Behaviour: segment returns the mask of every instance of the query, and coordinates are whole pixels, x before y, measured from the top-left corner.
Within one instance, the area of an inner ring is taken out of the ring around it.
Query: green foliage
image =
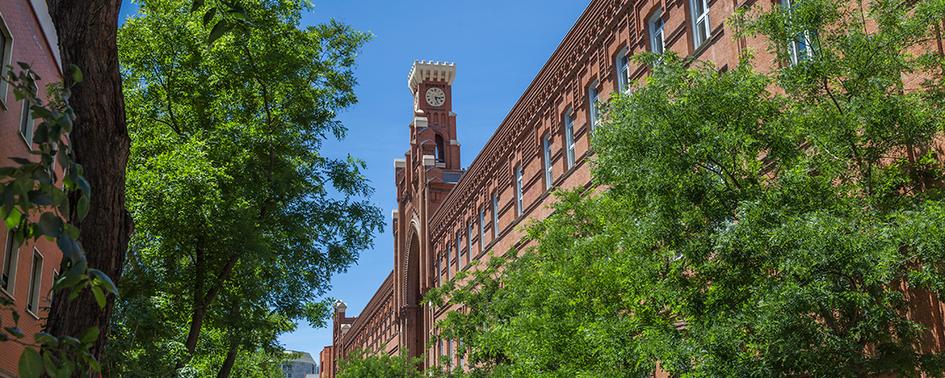
[[[118,34],[132,147],[127,181],[129,208],[137,225],[122,285],[125,295],[117,310],[115,335],[118,343],[110,360],[117,372],[145,371],[169,377],[188,363],[202,375],[212,374],[230,347],[272,355],[277,335],[292,330],[300,319],[321,326],[331,307],[322,299],[331,277],[355,261],[360,251],[371,246],[373,234],[383,226],[379,209],[368,202],[371,191],[362,172],[365,164],[352,157],[337,159],[322,155],[320,148],[328,138],[342,139],[347,129],[335,119],[336,112],[356,102],[352,69],[357,52],[369,36],[335,22],[300,29],[301,13],[310,9],[304,1],[262,1],[254,0],[199,3],[182,0],[141,0],[138,17],[127,20]],[[216,31],[216,20],[237,20],[223,32]]]
[[[340,362],[337,378],[390,378],[394,377],[403,378],[418,378],[432,376],[423,373],[418,368],[421,364],[421,359],[412,359],[402,356],[397,355],[393,356],[386,355],[376,356],[359,353],[355,353],[354,355]]]
[[[559,193],[554,215],[530,227],[528,237],[536,246],[471,275],[469,284],[432,292],[429,299],[462,304],[469,312],[451,314],[442,325],[445,337],[464,340],[477,373],[498,376],[641,376],[657,367],[679,376],[844,376],[943,374],[943,357],[921,347],[927,325],[910,318],[909,311],[922,311],[924,295],[945,300],[945,207],[942,163],[934,139],[943,134],[943,58],[928,47],[937,21],[945,17],[945,1],[929,0],[908,3],[880,0],[861,5],[837,0],[802,0],[791,11],[739,12],[732,22],[743,34],[763,33],[782,62],[788,60],[785,45],[804,30],[812,34],[813,56],[795,65],[785,65],[768,74],[755,72],[747,55],[739,65],[722,72],[710,64],[683,61],[671,55],[638,57],[652,66],[652,74],[629,96],[616,96],[609,105],[606,123],[593,135],[595,183],[607,189],[594,197],[582,192]]]
[[[10,67],[7,76],[1,79],[11,84],[17,101],[28,102],[33,120],[40,119],[33,134],[31,154],[39,158],[10,157],[16,165],[0,168],[0,190],[3,200],[0,213],[7,229],[13,230],[13,244],[20,245],[29,240],[47,239],[56,242],[63,255],[65,269],[54,283],[52,290],[55,295],[68,295],[69,301],[89,289],[99,299],[99,307],[104,308],[106,294],[117,295],[118,291],[111,279],[102,272],[88,267],[84,251],[79,240],[79,229],[65,220],[72,219],[81,220],[87,215],[91,189],[84,177],[82,166],[76,163],[70,140],[76,115],[68,104],[71,86],[82,81],[82,72],[76,67],[70,67],[67,73],[67,85],[50,84],[47,91],[50,98],[45,104],[38,96],[36,83],[42,79],[26,63],[19,63],[19,73]],[[0,342],[19,343],[25,346],[18,363],[19,376],[28,378],[45,376],[56,377],[89,376],[100,371],[99,363],[90,352],[100,332],[96,327],[89,328],[81,335],[55,335],[43,332],[33,335],[33,342],[22,341],[27,337],[18,326],[20,315],[14,303],[6,297],[0,297],[0,307],[9,312],[12,324],[0,324],[3,328],[0,338]],[[56,170],[56,162],[62,170]]]

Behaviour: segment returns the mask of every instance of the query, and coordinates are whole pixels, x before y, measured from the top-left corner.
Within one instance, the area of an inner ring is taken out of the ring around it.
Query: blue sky
[[[344,301],[349,305],[348,314],[358,314],[393,267],[393,243],[389,225],[391,210],[396,208],[392,161],[403,156],[408,147],[412,100],[406,85],[407,75],[413,61],[421,59],[456,62],[457,77],[453,87],[453,101],[464,168],[473,160],[588,4],[589,0],[314,0],[315,9],[304,17],[303,23],[307,25],[320,23],[332,18],[374,34],[374,39],[366,45],[358,59],[358,104],[340,113],[340,120],[350,129],[346,140],[327,143],[325,154],[341,158],[349,153],[367,162],[367,176],[375,189],[373,201],[384,210],[388,225],[376,238],[373,250],[364,251],[356,265],[333,279],[330,296]],[[297,331],[282,336],[279,341],[288,349],[310,352],[316,357],[323,347],[331,344],[331,328],[314,329],[302,323]],[[121,12],[126,15],[134,12],[134,7],[126,4]]]

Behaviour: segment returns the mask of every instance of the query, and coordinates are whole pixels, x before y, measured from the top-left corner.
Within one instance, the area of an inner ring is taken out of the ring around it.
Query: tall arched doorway
[[[404,307],[402,311],[405,324],[402,345],[407,348],[407,355],[411,357],[419,357],[424,351],[424,329],[420,287],[420,240],[419,233],[414,229],[409,242],[405,273]]]

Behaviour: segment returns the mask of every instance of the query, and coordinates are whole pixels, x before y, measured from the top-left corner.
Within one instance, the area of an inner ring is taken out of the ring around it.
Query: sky
[[[359,83],[356,89],[359,103],[339,113],[339,118],[349,130],[345,140],[327,142],[323,152],[328,156],[343,157],[350,154],[365,161],[367,165],[366,175],[375,190],[372,201],[383,210],[387,225],[375,238],[374,248],[362,252],[357,264],[332,279],[329,297],[347,302],[349,316],[359,314],[393,267],[393,239],[390,231],[390,213],[396,207],[393,160],[403,157],[409,146],[409,126],[412,116],[412,98],[407,86],[407,76],[414,60],[452,61],[458,68],[452,92],[463,166],[469,166],[591,0],[313,0],[315,7],[303,17],[303,25],[313,25],[334,19],[375,35],[358,57],[355,73]],[[281,336],[279,341],[286,349],[309,352],[316,358],[324,346],[331,344],[331,327],[315,329],[301,323],[296,331]],[[133,15],[136,7],[124,0],[122,17]]]

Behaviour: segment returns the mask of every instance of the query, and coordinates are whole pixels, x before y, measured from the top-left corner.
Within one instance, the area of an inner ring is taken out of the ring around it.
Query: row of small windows
[[[708,0],[690,0],[691,18],[694,44],[697,49],[709,40],[711,31],[709,16]],[[653,12],[647,23],[651,51],[660,54],[665,52],[665,16],[662,7]],[[576,163],[576,143],[572,108],[568,108],[562,117],[563,136],[566,170],[570,170]],[[546,190],[550,190],[554,185],[553,152],[552,132],[542,135],[541,141],[543,164],[543,176]],[[621,93],[630,93],[630,75],[629,52],[625,47],[617,55],[615,64],[617,90]],[[791,64],[796,64],[811,57],[811,33],[805,31],[791,41],[789,48]],[[587,89],[588,114],[591,131],[600,124],[599,96],[599,82],[594,81]],[[462,232],[457,232],[455,239],[455,261],[457,265],[468,264],[472,250],[473,226],[471,222],[467,224],[466,237],[467,243],[465,251],[461,245]],[[524,179],[523,168],[520,164],[514,167],[514,193],[515,214],[518,218],[524,214]],[[498,200],[497,195],[492,195],[493,239],[499,234]],[[479,211],[480,248],[484,245],[485,223],[485,208]],[[449,279],[450,270],[447,268],[454,263],[450,258],[450,251],[447,251],[446,258],[447,262],[446,279]],[[441,284],[443,267],[438,259],[437,273],[437,282]],[[789,10],[794,7],[792,0],[780,0],[782,5]]]
[[[464,251],[461,240],[463,232],[459,231],[456,234],[453,243],[446,243],[447,249],[445,254],[437,259],[436,276],[437,286],[442,285],[444,279],[449,281],[450,277],[450,267],[456,265],[458,270],[467,265],[470,261],[472,257],[473,245],[473,240],[476,236],[474,231],[478,229],[478,235],[480,251],[484,248],[485,244],[486,226],[486,208],[482,207],[478,213],[478,228],[474,226],[472,221],[468,223],[465,231],[466,235],[466,247]],[[492,240],[496,239],[500,233],[498,195],[496,192],[491,198],[492,228]]]
[[[13,232],[11,231],[5,235],[1,265],[2,269],[0,273],[0,290],[5,295],[12,299],[14,298],[14,291],[16,287],[17,268],[19,257],[19,247],[14,239]],[[39,309],[44,257],[34,248],[32,253],[31,268],[29,272],[29,284],[27,296],[27,303],[26,309],[35,316],[39,315]]]
[[[452,370],[454,366],[461,370],[466,367],[466,353],[460,352],[465,349],[461,340],[454,340],[438,338],[437,341],[437,352],[436,354],[439,362],[444,362],[448,370]]]

